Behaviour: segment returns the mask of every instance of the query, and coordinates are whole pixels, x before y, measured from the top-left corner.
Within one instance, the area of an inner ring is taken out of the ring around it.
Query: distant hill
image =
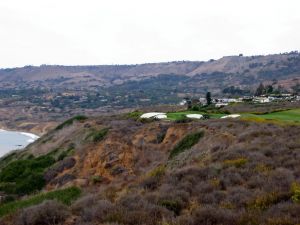
[[[92,90],[101,87],[110,87],[120,85],[125,85],[129,82],[136,82],[145,80],[156,77],[160,75],[172,75],[169,79],[173,79],[175,75],[180,75],[185,77],[184,82],[182,80],[174,82],[173,87],[197,89],[196,92],[204,92],[208,89],[214,93],[220,93],[225,87],[233,85],[245,89],[254,89],[260,82],[269,83],[289,89],[299,81],[300,77],[300,55],[297,51],[289,53],[263,56],[227,56],[217,60],[211,60],[207,62],[193,61],[187,61],[160,63],[154,63],[134,65],[111,65],[89,66],[69,66],[43,65],[38,67],[32,66],[28,66],[20,68],[0,69],[0,88],[5,89],[13,88],[22,89],[32,88],[36,87],[41,88],[66,89],[71,90],[82,89]]]
[[[20,68],[0,69],[0,127],[12,129],[19,128],[29,130],[36,129],[45,131],[44,127],[49,128],[53,122],[61,121],[71,116],[80,114],[93,115],[101,113],[118,112],[134,108],[162,105],[176,105],[185,97],[204,97],[207,91],[211,92],[212,97],[237,96],[254,94],[261,81],[265,85],[272,85],[274,90],[282,92],[291,91],[300,93],[300,54],[296,52],[282,54],[262,56],[229,56],[216,60],[211,60],[207,62],[187,61],[133,65],[71,66],[46,65],[38,66],[28,66]]]

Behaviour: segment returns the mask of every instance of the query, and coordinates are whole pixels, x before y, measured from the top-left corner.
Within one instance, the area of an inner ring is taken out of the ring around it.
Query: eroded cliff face
[[[240,137],[243,132],[249,130],[255,130],[258,125],[260,130],[269,129],[275,130],[271,125],[257,124],[234,120],[224,121],[220,120],[195,121],[184,123],[178,123],[170,121],[149,121],[143,122],[132,119],[126,119],[122,116],[106,116],[76,121],[60,129],[54,129],[35,143],[31,145],[22,153],[24,157],[31,154],[35,156],[46,155],[51,155],[59,160],[52,166],[48,170],[45,174],[45,178],[47,183],[46,189],[49,190],[75,185],[85,188],[93,187],[104,188],[117,184],[120,188],[135,184],[151,171],[161,165],[165,165],[171,170],[193,165],[205,165],[206,162],[212,160],[211,157],[216,151],[225,151],[233,146],[243,148],[250,140],[246,139],[241,141]],[[170,152],[186,135],[202,130],[204,133],[204,137],[187,151],[182,152],[179,156],[169,160]],[[276,127],[278,132],[282,132],[281,127]]]
[[[45,175],[47,183],[46,189],[48,190],[75,185],[82,187],[91,187],[95,186],[103,188],[118,183],[120,187],[129,185],[135,183],[144,177],[147,173],[161,165],[167,165],[170,169],[174,168],[178,168],[193,164],[201,159],[210,159],[210,151],[225,149],[231,145],[238,142],[235,132],[231,132],[231,127],[224,121],[211,120],[207,121],[196,121],[185,123],[179,123],[168,121],[162,121],[142,122],[131,119],[125,119],[120,116],[118,117],[101,117],[88,119],[84,121],[77,122],[58,130],[57,129],[50,132],[35,143],[27,148],[23,155],[33,154],[35,156],[50,154],[56,157],[65,153],[65,158],[59,161],[48,170]],[[170,151],[187,135],[201,130],[205,133],[204,137],[188,151],[181,154],[172,160],[169,160]],[[108,131],[99,139],[95,140],[95,135],[104,130]],[[224,130],[224,122],[228,128]],[[239,127],[244,126],[239,122]]]
[[[101,118],[96,118],[81,122],[77,122],[61,130],[51,132],[26,150],[27,154],[39,155],[44,154],[50,154],[54,151],[67,151],[72,147],[72,154],[60,161],[46,172],[47,189],[51,189],[64,186],[77,185],[84,187],[103,184],[109,184],[113,182],[123,182],[127,184],[144,175],[154,168],[168,160],[169,152],[185,135],[199,129],[205,129],[205,126],[195,123],[178,123],[157,121],[149,123],[143,123],[132,120]],[[101,140],[97,141],[92,139],[93,134],[104,129],[108,129],[107,133]]]

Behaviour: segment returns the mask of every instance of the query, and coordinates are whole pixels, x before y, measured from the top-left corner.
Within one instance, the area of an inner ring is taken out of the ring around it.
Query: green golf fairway
[[[300,121],[300,109],[294,109],[290,110],[282,111],[278,112],[274,112],[266,114],[259,115],[255,114],[245,113],[241,114],[242,118],[246,119],[255,120],[272,120],[280,122],[295,123],[299,123]]]
[[[168,119],[173,120],[177,120],[181,119],[186,118],[186,115],[191,114],[200,114],[202,115],[207,114],[211,117],[209,118],[220,118],[225,115],[227,114],[220,114],[208,113],[197,111],[183,111],[181,112],[177,112],[167,113],[167,115]]]

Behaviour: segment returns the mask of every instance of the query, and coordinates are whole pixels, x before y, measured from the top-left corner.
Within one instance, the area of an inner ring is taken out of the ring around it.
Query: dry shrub
[[[267,192],[258,192],[255,196],[248,204],[248,209],[255,210],[261,210],[259,211],[265,210],[279,203],[289,201],[291,197],[289,193],[268,192]]]
[[[71,181],[72,181],[77,178],[75,177],[77,176],[70,174],[67,173],[63,175],[56,178],[50,182],[51,185],[55,185],[59,187],[60,187]]]
[[[55,225],[62,224],[66,219],[69,215],[69,212],[66,206],[56,201],[50,200],[52,201],[46,201],[38,205],[32,206],[28,208],[22,210],[19,214],[16,219],[15,224],[20,225]]]
[[[229,190],[229,192],[226,197],[225,202],[228,203],[238,209],[243,208],[247,206],[248,202],[250,202],[253,197],[253,195],[252,191],[241,186],[237,186],[239,187],[233,187],[233,188]]]
[[[155,190],[160,184],[161,179],[162,179],[165,174],[166,168],[164,165],[161,165],[155,168],[147,174],[143,180],[142,179],[141,185],[144,189],[153,190]]]
[[[95,195],[90,194],[83,197],[73,203],[72,208],[73,213],[79,216],[80,216],[80,221],[83,222],[91,222],[95,221],[104,222],[106,221],[109,213],[113,211],[115,207],[114,206],[110,201],[106,200],[99,199],[99,197]]]
[[[85,196],[84,196],[79,199],[72,204],[71,208],[73,213],[77,214],[81,212],[84,209],[89,207],[93,205],[98,201],[98,197],[96,195],[90,194]]]
[[[93,200],[93,196],[86,196],[85,198],[78,201],[72,207],[74,212],[79,215],[79,219],[78,224],[82,224],[89,223],[93,224],[97,222],[103,224],[111,224],[136,225],[140,224],[147,225],[158,225],[165,218],[170,218],[172,215],[168,210],[163,207],[149,202],[143,197],[137,194],[129,194],[117,200],[114,204],[109,201],[105,200]]]
[[[234,168],[230,168],[230,169],[223,171],[221,175],[220,176],[220,182],[222,185],[223,189],[226,189],[232,186],[242,185],[244,183],[244,179],[243,178],[238,171]]]
[[[272,132],[271,131],[261,130],[262,129],[256,130],[252,130],[248,129],[247,131],[242,133],[239,137],[239,141],[242,142],[249,141],[247,142],[251,141],[256,138],[261,138],[263,136],[272,136]]]
[[[260,189],[265,183],[265,176],[262,174],[256,174],[250,177],[249,178],[247,182],[247,187],[250,189]]]
[[[264,190],[268,192],[274,191],[281,192],[289,192],[290,190],[291,185],[294,179],[293,173],[289,170],[284,168],[277,168],[271,172],[267,178],[266,182],[264,184]]]
[[[154,190],[158,188],[156,187],[158,187],[160,183],[160,178],[158,177],[154,177],[150,176],[145,178],[144,178],[141,183],[141,185],[140,183],[141,187],[147,190]]]
[[[211,206],[203,206],[205,207],[198,208],[193,214],[193,225],[237,225],[238,223],[238,217],[236,213],[235,213],[231,210],[219,208]]]
[[[107,216],[108,216],[110,212],[114,210],[114,205],[110,202],[106,200],[99,200],[98,202],[93,205],[91,205],[87,207],[82,209],[81,214],[81,219],[86,222],[87,221],[95,221],[104,222],[107,220]]]
[[[196,195],[209,193],[213,191],[214,191],[215,187],[211,182],[201,181],[193,187],[193,195]]]
[[[74,158],[70,157],[67,158],[65,158],[47,170],[45,174],[44,175],[44,179],[45,179],[47,183],[54,179],[57,175],[67,169],[73,168],[76,163],[76,160]]]
[[[200,193],[197,199],[200,205],[201,204],[213,204],[211,205],[217,204],[217,205],[224,201],[227,195],[225,191],[215,190],[209,193],[205,193],[201,194]]]
[[[165,209],[162,207],[157,206],[157,205],[148,204],[143,207],[144,208],[134,210],[132,211],[126,211],[126,213],[124,213],[123,221],[119,221],[119,223],[126,225],[160,225],[163,218],[168,218],[171,216],[169,212]]]
[[[281,203],[273,206],[269,209],[266,212],[264,216],[264,224],[271,225],[286,225],[299,224],[300,222],[300,217],[299,219],[300,211],[300,205],[293,203],[288,202],[284,203]]]

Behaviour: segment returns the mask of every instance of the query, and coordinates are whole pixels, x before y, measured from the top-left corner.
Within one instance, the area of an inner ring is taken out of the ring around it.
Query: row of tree
[[[271,85],[264,86],[261,82],[260,84],[256,90],[255,95],[256,96],[260,96],[266,94],[272,94],[274,90],[273,86]]]
[[[286,91],[283,87],[279,85],[277,89],[275,89],[272,85],[268,85],[264,86],[261,82],[260,85],[258,87],[255,92],[255,96],[267,95],[272,94],[280,94]]]

